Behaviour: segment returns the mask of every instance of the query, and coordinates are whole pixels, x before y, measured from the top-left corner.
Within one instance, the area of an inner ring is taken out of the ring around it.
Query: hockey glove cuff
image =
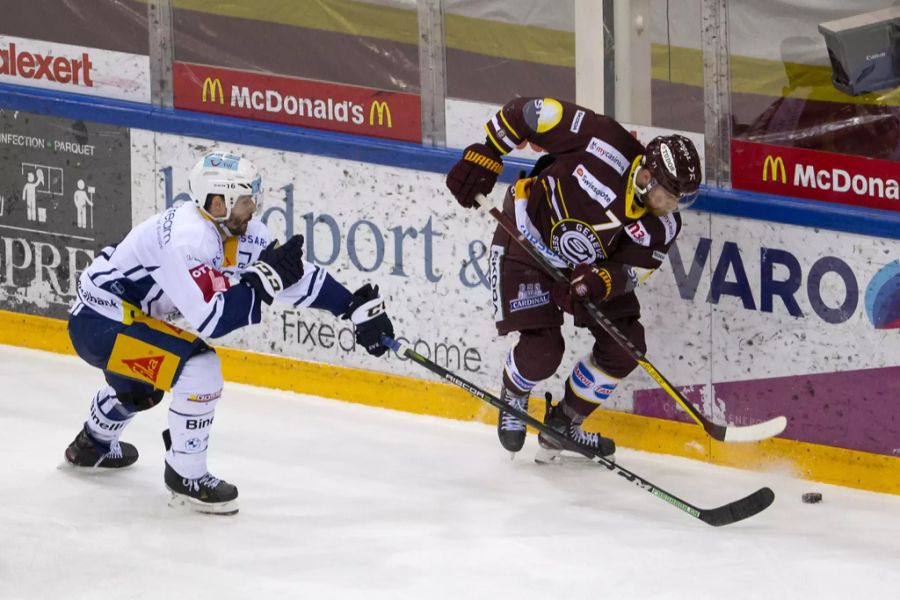
[[[395,337],[392,323],[385,311],[384,300],[378,295],[378,286],[374,287],[370,284],[366,284],[355,292],[342,318],[346,320],[348,319],[354,324],[356,340],[358,344],[364,347],[369,354],[379,357],[386,353],[388,348],[381,343],[382,336]]]
[[[463,152],[463,157],[452,167],[447,176],[446,185],[461,206],[469,208],[476,206],[475,198],[479,193],[486,195],[491,192],[503,167],[501,156],[497,150],[483,143],[469,145]]]
[[[276,294],[284,289],[283,283],[277,273],[271,266],[261,261],[257,261],[247,266],[241,277],[242,280],[249,284],[266,304],[271,304]]]
[[[279,246],[277,240],[270,243],[260,254],[258,260],[250,264],[242,274],[242,279],[252,286],[265,302],[269,305],[280,291],[295,284],[303,275],[302,251],[303,243],[303,235],[294,235],[283,246]]]

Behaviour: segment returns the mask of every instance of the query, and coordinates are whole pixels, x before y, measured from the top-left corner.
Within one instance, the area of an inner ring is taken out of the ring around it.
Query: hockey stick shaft
[[[663,500],[693,517],[713,526],[722,526],[742,520],[754,515],[768,507],[774,499],[774,495],[769,488],[763,488],[744,498],[713,509],[701,509],[660,488],[644,478],[600,455],[588,451],[570,441],[567,437],[527,414],[510,406],[495,396],[421,355],[407,345],[383,335],[382,342],[388,348],[420,365],[450,383],[466,391],[477,398],[521,420],[544,435],[549,437],[566,449],[580,454],[614,472],[649,493]]]
[[[713,438],[720,441],[731,441],[727,427],[710,421],[673,386],[632,342],[592,303],[588,301],[585,305],[590,317],[619,344],[631,358],[641,365],[650,376]],[[494,218],[505,231],[556,281],[567,282],[569,278],[547,258],[538,248],[544,246],[540,240],[532,239],[531,235],[518,229],[513,221],[490,203],[484,195],[478,193],[476,200],[480,209]],[[779,434],[783,427],[776,432],[766,431],[765,437]],[[740,441],[752,441],[748,438]]]

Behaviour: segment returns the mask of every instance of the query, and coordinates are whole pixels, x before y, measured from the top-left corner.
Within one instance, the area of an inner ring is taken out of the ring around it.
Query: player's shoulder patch
[[[659,222],[663,225],[665,236],[664,244],[667,245],[673,241],[680,231],[682,222],[680,216],[677,212],[673,212],[658,218]]]
[[[545,98],[541,99],[535,99],[528,102],[523,106],[523,116],[526,123],[531,130],[540,133],[545,133],[560,123],[563,115],[563,108],[560,102],[552,98]]]
[[[648,214],[625,226],[625,233],[633,242],[645,247],[669,245],[679,233],[681,228],[681,218],[676,212],[660,217]]]

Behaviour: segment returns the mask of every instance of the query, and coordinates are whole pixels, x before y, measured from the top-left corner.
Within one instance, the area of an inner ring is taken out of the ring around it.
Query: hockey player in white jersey
[[[214,350],[204,341],[261,321],[261,305],[277,300],[295,306],[327,310],[354,323],[356,341],[377,357],[388,351],[380,342],[382,335],[393,336],[393,327],[376,288],[367,283],[353,294],[323,269],[302,260],[303,237],[297,234],[281,246],[271,241],[267,226],[253,217],[261,199],[261,180],[254,164],[238,155],[216,152],[206,154],[190,172],[189,183],[193,202],[169,209],[137,225],[119,244],[104,248],[78,280],[78,299],[70,311],[69,334],[78,356],[103,371],[107,384],[94,395],[84,427],[65,451],[65,460],[73,466],[114,469],[130,466],[139,458],[137,448],[118,439],[135,414],[159,403],[166,391],[171,392],[167,431],[163,435],[166,445],[164,482],[177,500],[203,512],[230,514],[237,512],[237,487],[208,473],[207,460],[208,439],[223,386],[220,362]],[[170,324],[181,316],[197,334]]]

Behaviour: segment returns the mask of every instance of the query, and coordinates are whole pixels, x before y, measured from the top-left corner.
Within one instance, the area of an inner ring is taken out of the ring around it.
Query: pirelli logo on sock
[[[159,389],[167,391],[171,389],[172,383],[180,361],[178,356],[163,349],[127,335],[120,333],[117,337],[105,369],[120,375],[148,383]]]

